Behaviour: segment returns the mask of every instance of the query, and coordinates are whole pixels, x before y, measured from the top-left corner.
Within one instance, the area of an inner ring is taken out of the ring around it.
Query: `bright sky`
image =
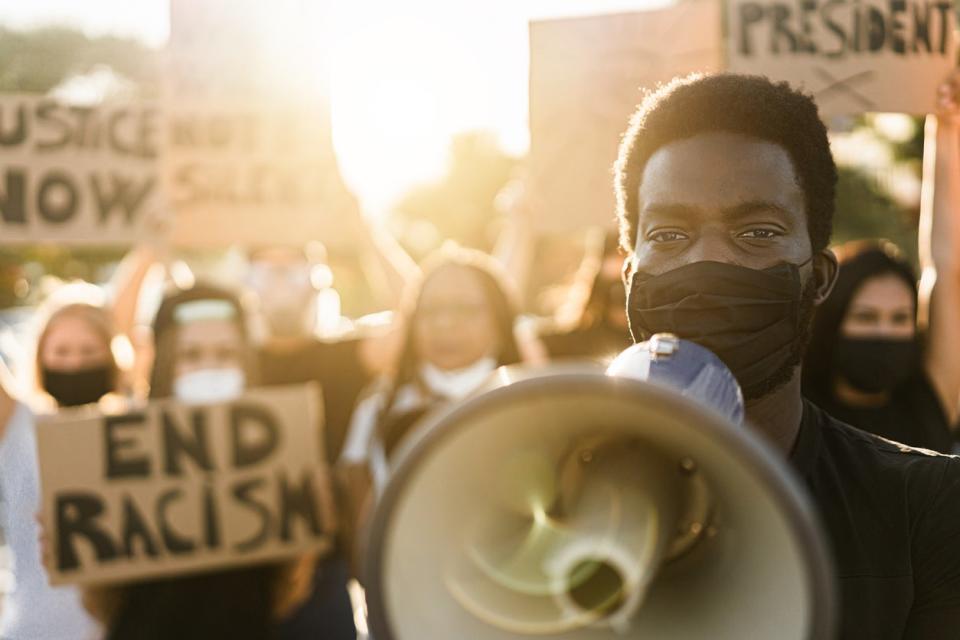
[[[440,0],[360,0],[326,2],[306,2],[319,29],[328,22],[334,141],[344,177],[362,201],[369,214],[379,215],[409,187],[441,175],[445,167],[449,138],[456,132],[480,128],[494,132],[508,151],[521,154],[528,146],[527,116],[528,20],[537,18],[593,14],[669,5],[669,0],[487,0],[483,2]],[[0,23],[16,28],[52,23],[79,27],[91,34],[110,33],[137,37],[155,46],[162,46],[169,32],[168,0],[0,0]]]

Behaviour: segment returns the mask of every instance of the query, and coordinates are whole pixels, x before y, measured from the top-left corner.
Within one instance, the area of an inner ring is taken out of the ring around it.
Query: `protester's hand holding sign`
[[[958,102],[958,94],[960,94],[960,70],[954,70],[945,79],[938,88],[937,95],[937,111],[936,115],[941,122],[954,124],[960,114],[960,102]]]
[[[112,293],[110,305],[111,313],[117,332],[129,340],[134,352],[129,375],[130,388],[135,392],[145,386],[149,377],[150,358],[143,357],[150,339],[137,326],[137,313],[141,294],[149,275],[156,265],[167,266],[171,260],[170,249],[170,238],[173,222],[172,212],[165,207],[157,207],[145,215],[143,239],[128,252],[116,269],[110,283]]]
[[[927,118],[925,136],[919,237],[921,262],[923,269],[918,310],[919,327],[926,332],[925,371],[937,393],[949,424],[956,425],[960,392],[960,219],[960,98],[960,70],[954,69],[937,89],[937,113]]]

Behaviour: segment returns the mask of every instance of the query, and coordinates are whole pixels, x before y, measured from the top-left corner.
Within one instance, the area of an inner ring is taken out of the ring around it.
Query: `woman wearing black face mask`
[[[804,393],[834,416],[860,428],[911,445],[949,452],[955,449],[953,427],[957,424],[960,384],[960,238],[957,214],[960,209],[960,104],[957,99],[960,75],[957,70],[938,89],[938,113],[927,118],[925,133],[919,245],[923,277],[918,290],[914,273],[889,245],[858,243],[839,248],[840,267],[838,283],[830,296],[818,310],[804,364]]]
[[[805,395],[836,417],[860,428],[905,444],[949,453],[953,445],[950,416],[956,405],[940,395],[935,370],[927,366],[923,357],[922,340],[917,328],[917,281],[912,268],[890,243],[859,241],[835,249],[840,263],[838,280],[830,296],[817,310],[803,369],[803,387]]]
[[[36,367],[39,388],[53,399],[58,407],[71,407],[97,402],[104,396],[117,390],[120,376],[119,369],[111,348],[112,342],[116,335],[109,313],[102,308],[83,303],[74,303],[62,307],[51,313],[39,335],[37,342]]]
[[[39,462],[37,458],[33,415],[26,405],[16,401],[8,392],[9,383],[4,368],[0,362],[0,503],[0,524],[13,558],[15,590],[0,609],[0,638],[35,638],[39,640],[81,639],[101,637],[100,625],[83,609],[79,590],[71,586],[51,587],[40,563],[36,514],[39,507]],[[121,390],[121,374],[111,346],[118,335],[111,311],[89,303],[53,304],[52,309],[39,312],[44,319],[37,338],[35,355],[36,387],[59,410],[100,402],[102,398]]]

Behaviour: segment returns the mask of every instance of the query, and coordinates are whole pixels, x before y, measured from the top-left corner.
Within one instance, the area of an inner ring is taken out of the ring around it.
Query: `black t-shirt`
[[[322,388],[324,409],[326,446],[328,459],[331,463],[335,462],[343,445],[353,409],[360,393],[370,380],[370,376],[363,365],[360,353],[361,338],[331,342],[324,342],[316,340],[304,340],[302,344],[295,347],[272,348],[267,347],[260,350],[260,374],[264,385],[296,384],[317,381]]]
[[[897,638],[933,640],[960,638],[960,459],[912,448],[868,434],[832,418],[811,403],[805,402],[801,429],[790,460],[807,482],[831,541],[839,575],[841,598],[841,638],[881,640]]]
[[[122,602],[105,635],[108,640],[165,640],[171,638],[186,640],[206,640],[212,638],[229,638],[239,640],[259,640],[275,637],[273,630],[276,626],[272,618],[273,594],[279,573],[279,565],[266,564],[211,572],[147,580],[119,586]]]
[[[939,398],[926,376],[921,374],[909,379],[892,392],[890,401],[886,406],[873,408],[857,408],[842,403],[835,398],[811,395],[811,399],[832,416],[848,424],[882,437],[915,447],[925,448],[944,453],[951,453],[954,440],[951,429]]]

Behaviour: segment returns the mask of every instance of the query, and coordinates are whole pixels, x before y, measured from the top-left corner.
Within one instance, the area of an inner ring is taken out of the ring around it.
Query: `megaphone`
[[[672,353],[658,353],[660,343],[636,346],[615,361],[608,372],[567,367],[530,372],[501,368],[488,391],[426,418],[402,444],[369,523],[363,574],[371,637],[380,640],[449,639],[504,640],[531,636],[571,640],[599,640],[607,638],[733,639],[756,638],[803,639],[832,637],[836,617],[833,567],[811,503],[785,460],[738,422],[739,388],[728,387],[733,377],[712,353],[678,368],[662,367],[674,355],[703,349],[674,339]],[[692,399],[681,391],[698,385],[715,403]]]

